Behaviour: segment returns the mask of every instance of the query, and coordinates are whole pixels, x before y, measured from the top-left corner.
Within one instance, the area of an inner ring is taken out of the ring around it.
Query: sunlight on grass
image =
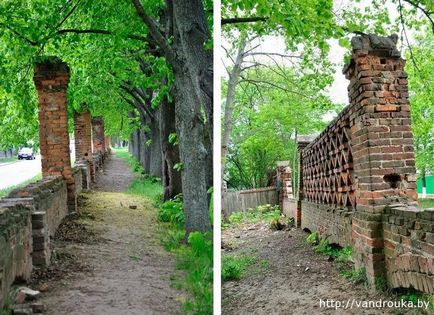
[[[33,177],[32,178],[21,183],[20,184],[5,188],[0,190],[0,198],[6,197],[11,191],[15,189],[24,187],[31,183],[35,182],[41,179],[42,179],[42,175],[40,172],[39,174]]]
[[[18,160],[16,156],[15,157],[1,158],[0,159],[0,165],[6,163],[17,162]]]

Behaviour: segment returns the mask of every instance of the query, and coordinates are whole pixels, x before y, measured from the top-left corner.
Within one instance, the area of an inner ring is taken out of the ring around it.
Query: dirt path
[[[374,294],[367,291],[363,285],[356,285],[341,276],[336,262],[330,262],[326,256],[314,253],[312,249],[305,241],[307,234],[299,229],[292,229],[288,231],[274,231],[261,222],[256,224],[245,224],[238,227],[232,226],[226,230],[222,230],[222,240],[226,249],[222,255],[248,255],[255,256],[259,260],[268,262],[263,266],[252,266],[241,280],[222,282],[222,314],[228,315],[233,314],[292,314],[297,315],[310,314],[404,314],[402,313],[394,313],[386,309],[344,309],[320,308],[319,303],[320,299],[326,300],[345,301],[349,299],[364,300],[377,300],[382,298],[390,301],[390,297],[380,294]]]
[[[133,175],[123,161],[113,156],[106,162],[104,173],[98,174],[95,191],[84,194],[80,208],[82,214],[78,217],[73,217],[66,220],[59,230],[55,242],[55,260],[49,270],[40,273],[35,281],[40,285],[48,284],[48,291],[42,294],[41,302],[46,305],[47,311],[43,314],[52,315],[85,315],[128,315],[161,314],[181,314],[180,292],[170,286],[170,278],[174,271],[174,258],[160,246],[159,235],[155,222],[155,212],[151,202],[145,199],[123,193],[133,179]]]

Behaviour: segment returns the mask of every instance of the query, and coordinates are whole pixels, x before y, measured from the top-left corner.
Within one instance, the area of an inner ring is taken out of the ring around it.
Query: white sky
[[[328,90],[328,93],[333,102],[346,104],[348,103],[347,88],[349,82],[345,78],[342,72],[344,64],[343,59],[345,52],[344,48],[340,47],[337,40],[330,40],[331,49],[328,56],[330,61],[335,64],[335,68],[334,81]],[[261,39],[261,45],[255,49],[255,52],[267,52],[285,54],[286,52],[286,46],[282,37],[269,36]],[[348,0],[334,0],[335,10],[337,10],[343,6],[349,6],[352,1]],[[393,21],[398,15],[396,5],[389,4],[391,20]],[[370,4],[371,0],[363,0],[357,5],[363,7]],[[231,60],[223,56],[223,63],[227,66],[232,64]],[[228,48],[231,45],[223,38],[222,43],[224,47]],[[262,62],[270,62],[267,57],[263,59],[257,58]],[[411,32],[407,31],[411,41]],[[253,46],[257,45],[260,41],[256,41]],[[226,73],[222,74],[227,77]]]

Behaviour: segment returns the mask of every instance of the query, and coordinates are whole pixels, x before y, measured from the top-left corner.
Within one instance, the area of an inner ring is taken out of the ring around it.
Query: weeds
[[[434,314],[434,294],[425,294],[415,290],[415,289],[402,288],[397,290],[395,292],[398,296],[399,300],[403,300],[406,301],[411,302],[414,304],[412,305],[417,305],[419,301],[428,302],[428,308],[425,313],[426,314]]]
[[[357,269],[353,267],[352,269],[344,271],[341,272],[341,275],[345,278],[350,280],[355,284],[367,284],[368,282],[366,273],[366,269],[363,267]]]
[[[306,240],[309,245],[313,246],[314,251],[328,256],[334,260],[338,262],[345,263],[351,261],[352,254],[352,250],[351,246],[340,247],[340,246],[330,244],[327,239],[320,239],[317,232],[313,232],[308,236]]]
[[[247,267],[248,267],[256,263],[257,259],[254,257],[243,255],[239,256],[224,256],[222,260],[222,265],[221,276],[223,281],[240,280]]]
[[[273,220],[277,220],[281,217],[281,213],[278,206],[264,205],[266,206],[260,206],[255,209],[250,209],[244,212],[235,212],[230,215],[228,219],[229,224],[252,223],[256,223],[261,221],[266,222],[272,222]]]

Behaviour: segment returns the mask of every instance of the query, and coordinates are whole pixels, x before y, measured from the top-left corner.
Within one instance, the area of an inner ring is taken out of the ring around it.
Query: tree
[[[29,0],[17,2],[8,0],[0,3],[0,57],[0,72],[3,90],[19,104],[36,107],[35,92],[31,84],[32,67],[35,59],[40,55],[54,54],[67,62],[72,70],[68,95],[69,106],[78,111],[81,103],[86,101],[93,115],[104,115],[108,132],[114,134],[125,134],[137,127],[137,117],[141,123],[142,135],[146,131],[150,137],[160,137],[159,111],[175,99],[175,116],[181,162],[183,166],[182,175],[184,203],[187,232],[209,230],[211,226],[209,221],[207,187],[212,180],[212,172],[208,161],[212,156],[212,80],[212,54],[207,16],[202,1],[169,0],[164,3],[147,1],[145,7],[140,0],[128,0],[101,2],[79,0],[66,2],[58,0]],[[143,102],[139,102],[121,88],[126,84],[131,88],[141,91],[152,90],[144,102],[147,107],[150,101],[153,111],[144,112]],[[140,57],[152,71],[144,74],[140,65]],[[154,144],[162,157],[161,141],[151,141],[147,144]],[[169,93],[172,81],[174,86],[173,93]]]

